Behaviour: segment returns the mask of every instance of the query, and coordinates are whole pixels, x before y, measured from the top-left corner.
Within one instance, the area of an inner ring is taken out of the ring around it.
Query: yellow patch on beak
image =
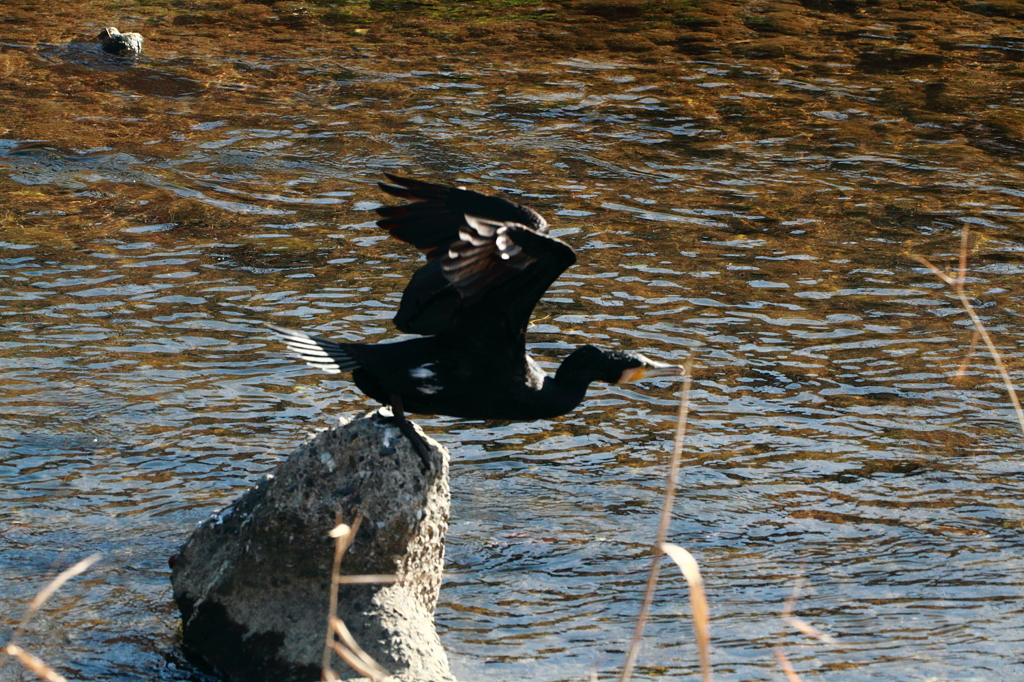
[[[645,357],[641,356],[642,364],[640,366],[629,368],[623,371],[617,383],[629,383],[639,381],[643,379],[662,377],[676,377],[681,379],[685,374],[685,369],[680,366],[671,365],[651,360]]]
[[[623,371],[618,382],[616,383],[629,383],[637,381],[643,378],[645,373],[643,365],[637,367],[629,368]]]

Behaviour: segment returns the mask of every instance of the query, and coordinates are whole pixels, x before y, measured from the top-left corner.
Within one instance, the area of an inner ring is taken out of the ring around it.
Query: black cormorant
[[[378,226],[422,251],[428,261],[415,272],[405,290],[394,323],[400,331],[424,336],[399,342],[379,344],[338,343],[302,332],[270,325],[287,347],[310,365],[331,373],[351,371],[356,386],[369,397],[392,407],[396,420],[429,467],[429,460],[417,434],[405,420],[404,413],[443,415],[473,419],[528,420],[557,417],[579,406],[591,381],[622,383],[651,377],[682,376],[683,368],[654,361],[635,353],[604,350],[588,344],[575,350],[562,363],[553,378],[543,371],[526,352],[526,332],[533,308],[550,285],[576,258],[568,244],[547,235],[547,223],[536,211],[503,198],[385,174],[393,184],[379,184],[384,191],[412,203],[378,208]]]

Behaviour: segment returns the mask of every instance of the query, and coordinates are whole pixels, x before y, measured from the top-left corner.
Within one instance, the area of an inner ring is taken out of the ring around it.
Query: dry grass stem
[[[969,225],[965,223],[962,228],[961,233],[961,242],[959,256],[959,263],[958,274],[956,284],[962,291],[966,279],[968,250],[969,244]]]
[[[66,682],[65,678],[56,672],[40,659],[34,656],[14,643],[27,623],[47,600],[72,578],[84,572],[101,558],[102,554],[96,553],[78,562],[59,574],[38,592],[30,604],[25,615],[15,628],[10,641],[2,650],[8,655],[15,658],[24,666],[34,673],[41,679],[51,682]]]
[[[837,640],[833,637],[819,630],[802,619],[792,615],[793,608],[797,600],[801,588],[803,584],[803,579],[801,578],[794,587],[793,593],[785,602],[781,616],[786,623],[803,634],[828,644],[836,644]]]
[[[621,677],[619,682],[629,682],[639,652],[640,642],[653,600],[654,592],[660,571],[661,547],[667,536],[675,494],[688,413],[692,370],[692,358],[686,361],[683,373],[684,377],[683,389],[681,393],[673,451],[667,478],[666,489],[656,539],[652,549],[652,562],[645,588],[645,594]]]
[[[663,552],[669,556],[680,568],[689,586],[690,599],[702,677],[703,682],[711,682],[712,678],[710,655],[709,608],[698,563],[687,550],[677,545],[669,543],[663,543],[661,547]]]
[[[795,670],[784,653],[780,648],[776,648],[774,652],[777,660],[785,675],[789,682],[803,682]]]
[[[336,526],[328,535],[336,540],[333,560],[329,598],[329,605],[328,624],[324,651],[322,658],[322,679],[328,680],[328,672],[333,675],[335,674],[330,669],[330,659],[334,638],[334,633],[330,623],[337,618],[337,608],[338,590],[340,582],[340,564],[343,556],[353,541],[360,527],[363,517],[360,511],[351,527],[340,522],[340,517]]]
[[[786,615],[782,615],[785,622],[803,634],[828,644],[833,644],[837,643],[835,638],[827,634],[822,632],[802,619],[797,617]]]
[[[327,534],[333,539],[347,538],[351,533],[351,528],[348,524],[340,523]]]
[[[339,586],[343,584],[359,584],[392,583],[397,581],[397,575],[374,575],[344,576],[340,575],[340,564],[345,553],[355,539],[364,516],[359,513],[351,526],[339,522],[334,529],[329,532],[329,536],[335,539],[335,550],[333,562],[329,600],[330,605],[327,634],[322,664],[322,681],[327,682],[334,682],[340,679],[330,667],[331,652],[335,653],[357,673],[374,681],[383,680],[391,674],[382,667],[359,646],[342,620],[337,617],[337,606]]]
[[[69,580],[85,571],[102,557],[102,554],[96,553],[78,562],[62,572],[57,576],[39,592],[30,604],[28,610],[16,628],[12,641],[23,627],[46,601]]]
[[[8,644],[4,649],[7,654],[17,659],[27,668],[34,673],[41,679],[47,682],[66,682],[65,678],[56,672],[41,660],[25,651],[15,644]]]
[[[964,290],[964,284],[966,276],[966,265],[969,236],[969,227],[965,224],[962,230],[961,239],[960,262],[959,270],[956,278],[952,277],[921,256],[914,255],[913,258],[922,264],[937,276],[940,280],[953,287],[955,294],[974,325],[977,332],[986,345],[995,363],[1004,383],[1022,430],[1024,433],[1024,410],[1021,405],[1008,370],[1005,365],[999,352],[980,318],[971,304]]]
[[[347,662],[357,673],[375,680],[383,680],[391,674],[380,665],[359,646],[343,622],[337,618],[331,620],[332,629],[341,641],[332,643],[333,650]]]
[[[977,329],[973,329],[972,335],[968,350],[967,350],[954,378],[959,379],[963,377],[970,363],[970,360],[977,348],[978,343],[980,339],[980,335]]]
[[[365,574],[367,575],[347,576],[339,576],[338,580],[338,584],[384,584],[397,582],[398,576],[394,574]]]
[[[381,675],[370,669],[366,668],[356,655],[346,648],[336,643],[332,643],[331,648],[342,660],[360,675],[373,681],[378,682],[383,680],[387,677],[386,673]]]

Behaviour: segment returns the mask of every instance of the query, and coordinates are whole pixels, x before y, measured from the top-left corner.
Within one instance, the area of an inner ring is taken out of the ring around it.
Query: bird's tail
[[[302,359],[309,365],[330,373],[335,374],[356,369],[361,366],[346,349],[345,345],[300,331],[281,327],[267,323],[267,327],[272,330],[275,335],[286,344],[287,349]]]

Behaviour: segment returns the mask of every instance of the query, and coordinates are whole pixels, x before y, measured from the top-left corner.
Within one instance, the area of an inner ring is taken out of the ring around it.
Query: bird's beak
[[[630,383],[645,379],[661,377],[669,377],[682,378],[685,374],[685,368],[683,367],[651,360],[644,356],[640,356],[642,366],[627,369],[622,374],[618,383]]]

